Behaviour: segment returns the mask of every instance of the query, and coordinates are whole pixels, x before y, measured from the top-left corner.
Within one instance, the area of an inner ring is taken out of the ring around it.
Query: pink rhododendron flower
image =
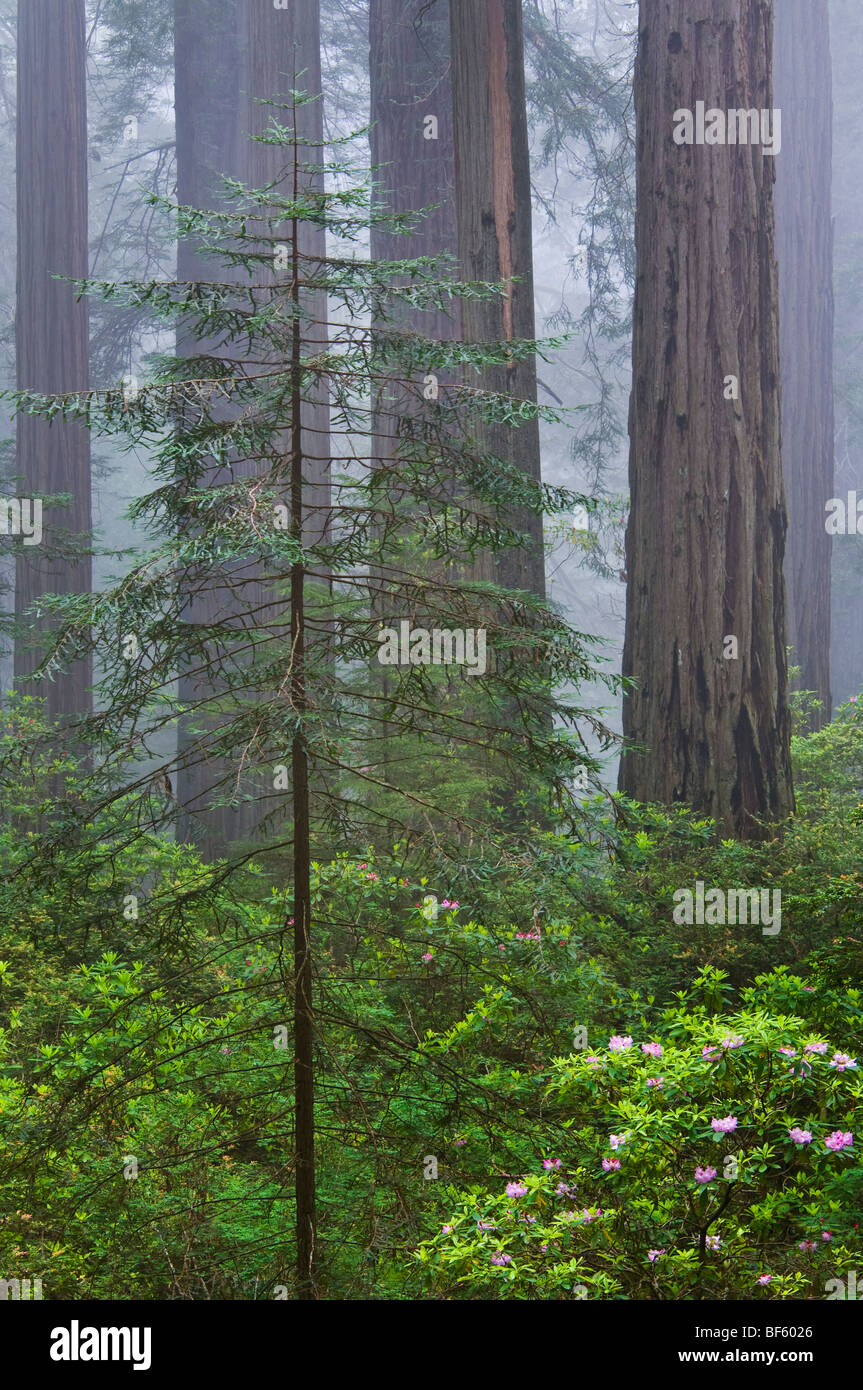
[[[652,1249],[648,1251],[648,1257],[651,1263],[655,1262],[660,1256],[666,1253],[666,1248],[660,1249]]]
[[[843,1132],[837,1130],[825,1138],[825,1146],[834,1151],[839,1151],[844,1148],[851,1146],[853,1142],[853,1134],[850,1132]]]
[[[822,1241],[829,1242],[832,1238],[832,1233],[828,1231],[822,1231],[821,1235]]]
[[[794,1144],[803,1145],[812,1142],[812,1133],[799,1127],[789,1128],[789,1136]]]
[[[815,1242],[808,1240],[804,1240],[799,1243],[799,1249],[805,1253],[811,1252],[817,1248],[817,1246]]]
[[[804,1052],[809,1053],[823,1054],[828,1051],[828,1047],[827,1043],[815,1041],[817,1042],[811,1042],[805,1045]]]
[[[426,963],[430,962],[433,958],[433,953],[428,952],[422,955],[421,959]]]
[[[645,1054],[657,1058],[661,1058],[663,1054],[662,1046],[656,1042],[641,1043],[641,1051]]]
[[[497,1252],[491,1255],[491,1264],[498,1266],[506,1266],[510,1264],[512,1260],[511,1255],[503,1252]]]
[[[770,1283],[773,1275],[767,1274],[759,1277],[757,1282],[760,1285],[764,1286]]]
[[[621,1052],[632,1047],[633,1039],[629,1036],[613,1035],[609,1041],[609,1050],[613,1052]]]
[[[705,1045],[702,1049],[702,1057],[709,1060],[714,1060],[720,1055],[716,1050],[714,1045]]]
[[[646,1083],[648,1087],[662,1087],[664,1083],[664,1078],[660,1076],[653,1078],[648,1078]]]
[[[505,1189],[507,1197],[516,1198],[526,1195],[528,1189],[525,1184],[518,1182],[510,1182]]]
[[[561,1181],[556,1188],[556,1195],[561,1196],[575,1196],[578,1187],[568,1185]]]
[[[744,1045],[744,1039],[741,1035],[733,1034],[727,1034],[721,1041],[721,1047],[725,1050],[731,1050]]]
[[[444,1225],[442,1229],[442,1233],[446,1235],[451,1233],[452,1229],[452,1225]]]
[[[839,1072],[843,1072],[848,1069],[857,1069],[857,1062],[847,1054],[836,1051],[833,1057],[829,1064],[830,1068],[834,1068]]]
[[[606,1157],[602,1159],[602,1167],[605,1172],[620,1170],[621,1164],[620,1159]]]
[[[796,1056],[796,1049],[786,1046],[782,1046],[777,1050],[781,1053],[787,1056],[792,1057]]]
[[[698,1183],[705,1184],[714,1180],[717,1175],[717,1170],[712,1167],[701,1168],[696,1166],[695,1173],[695,1178]]]
[[[730,1115],[722,1119],[716,1118],[711,1119],[711,1128],[718,1133],[728,1133],[732,1132],[737,1128],[738,1122],[737,1118]]]
[[[609,1136],[609,1143],[611,1148],[616,1150],[621,1144],[625,1143],[628,1137],[628,1132],[620,1135],[615,1135],[613,1134]]]
[[[720,1248],[720,1237],[715,1235],[713,1236],[707,1236],[705,1243],[707,1248],[717,1252]]]
[[[559,1169],[562,1165],[562,1160],[555,1158],[547,1158],[543,1160],[543,1166],[546,1170]]]

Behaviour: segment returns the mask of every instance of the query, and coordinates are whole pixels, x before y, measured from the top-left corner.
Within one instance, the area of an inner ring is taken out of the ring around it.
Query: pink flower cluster
[[[857,1069],[857,1062],[847,1054],[837,1051],[829,1064],[830,1068],[835,1068],[839,1073],[849,1069]]]
[[[850,1132],[843,1132],[837,1130],[825,1138],[824,1142],[827,1148],[833,1151],[839,1151],[852,1145],[853,1141],[853,1134]]]
[[[711,1127],[715,1133],[730,1133],[737,1129],[738,1121],[736,1117],[730,1115],[724,1118],[713,1118],[711,1121]]]
[[[713,1181],[717,1175],[717,1170],[712,1167],[696,1167],[695,1172],[695,1178],[698,1183],[702,1184],[706,1184]]]
[[[789,1136],[793,1143],[801,1146],[812,1142],[812,1132],[799,1127],[789,1128]]]

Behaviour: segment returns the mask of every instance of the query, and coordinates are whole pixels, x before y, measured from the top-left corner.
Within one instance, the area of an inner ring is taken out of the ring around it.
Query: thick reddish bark
[[[704,101],[708,107],[772,109],[771,59],[772,29],[769,0],[642,0],[635,84],[637,119],[637,279],[634,318],[630,469],[631,508],[627,536],[627,617],[623,670],[638,686],[624,701],[624,734],[647,751],[627,750],[621,762],[620,787],[641,801],[683,802],[716,820],[724,832],[758,836],[757,818],[779,819],[793,810],[786,677],[783,563],[786,522],[780,452],[777,292],[772,195],[774,161],[759,145],[675,144],[674,113]],[[739,399],[726,398],[725,378],[739,382]],[[726,637],[736,638],[737,659],[725,659]]]
[[[497,341],[535,338],[529,155],[524,80],[521,0],[478,0],[451,6],[454,126],[459,259],[462,276],[475,281],[496,282],[518,277],[506,298],[491,301],[467,300],[462,305],[463,334],[468,341]],[[527,589],[540,598],[546,596],[541,518],[525,511],[511,519],[527,540],[525,545],[499,554],[494,577],[505,586]],[[513,428],[487,427],[483,445],[500,457],[513,460],[534,479],[541,478],[538,423]],[[536,363],[524,360],[509,367],[485,370],[481,379],[485,388],[536,400]]]

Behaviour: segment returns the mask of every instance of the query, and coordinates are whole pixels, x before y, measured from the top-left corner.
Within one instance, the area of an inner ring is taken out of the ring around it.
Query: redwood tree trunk
[[[289,103],[292,88],[318,98],[296,107],[296,128],[300,138],[298,179],[300,189],[324,190],[323,175],[302,170],[302,163],[319,164],[323,161],[323,105],[321,94],[320,0],[292,0],[288,10],[276,10],[271,6],[253,5],[249,12],[248,128],[251,135],[261,135],[274,121],[285,128],[294,125],[293,113],[262,104],[259,98]],[[302,404],[302,443],[304,463],[304,535],[307,544],[313,544],[329,531],[330,475],[329,408],[325,389],[309,389]],[[293,153],[288,149],[251,140],[248,146],[248,180],[254,188],[274,184],[274,197],[292,197]],[[302,355],[309,358],[327,347],[326,296],[323,292],[303,291],[299,297],[304,313]],[[324,258],[326,251],[325,229],[302,222],[297,229],[300,256]],[[318,268],[314,260],[304,262],[304,275],[314,274]],[[286,291],[284,272],[271,278]]]
[[[76,303],[74,288],[52,276],[85,278],[88,272],[88,210],[86,68],[84,0],[18,0],[17,197],[17,292],[16,343],[18,388],[48,393],[80,392],[88,387],[89,319],[86,297]],[[16,559],[15,608],[19,622],[41,595],[89,592],[91,585],[91,556],[73,552],[89,548],[91,520],[90,442],[84,425],[22,414],[17,419],[17,495],[38,500],[57,493],[71,493],[71,504],[44,510],[42,546],[27,547]],[[15,675],[24,693],[43,695],[50,719],[86,714],[91,707],[91,661],[86,657],[38,685],[28,680],[42,656],[36,643],[22,636],[15,643]],[[44,619],[23,622],[37,640]],[[62,552],[49,557],[47,547],[57,547]]]
[[[449,20],[450,0],[370,0],[369,19],[372,163],[382,165],[376,176],[385,191],[384,201],[389,210],[400,212],[418,210],[438,203],[410,234],[394,235],[379,227],[371,228],[371,257],[392,259],[457,252],[457,239],[454,188],[453,125]],[[449,339],[459,336],[459,301],[454,301],[449,313],[424,313],[414,327],[425,336]],[[425,138],[432,131],[425,118],[434,117],[437,123],[437,138]]]
[[[827,0],[776,0],[774,56],[774,98],[783,115],[783,151],[776,168],[775,206],[780,315],[780,355],[782,379],[782,450],[789,523],[785,568],[788,633],[792,664],[800,667],[799,688],[814,692],[822,702],[822,711],[813,711],[808,725],[820,728],[831,716],[830,668],[832,539],[825,530],[825,504],[834,494],[833,327],[833,236],[831,210],[832,157],[832,80]]]
[[[246,68],[246,6],[243,0],[174,0],[175,36],[175,99],[178,201],[184,205],[215,209],[224,206],[220,176],[244,177],[247,139]],[[251,831],[257,818],[252,803],[242,803],[238,810],[208,804],[215,787],[230,780],[233,770],[222,760],[199,753],[192,728],[217,727],[219,721],[192,711],[189,717],[180,721],[176,791],[180,808],[179,833],[212,857],[225,853]],[[227,587],[211,584],[191,597],[184,616],[189,624],[205,625],[228,622],[233,604]],[[232,270],[199,255],[193,239],[179,242],[177,275],[180,281],[231,280]],[[191,706],[210,697],[217,690],[209,673],[210,662],[206,659],[179,675],[180,700]],[[180,356],[218,351],[215,345],[182,328],[177,335],[177,351]],[[227,474],[215,469],[199,483],[216,486],[228,482]]]
[[[451,5],[452,72],[459,263],[463,277],[474,281],[497,282],[519,277],[506,298],[489,301],[464,300],[462,306],[463,334],[468,341],[502,341],[535,337],[529,156],[524,79],[521,0],[474,0]],[[525,510],[509,519],[527,538],[525,546],[509,549],[498,556],[494,577],[504,586],[525,589],[544,599],[545,583],[541,519]],[[516,460],[526,474],[540,479],[539,427],[536,421],[517,428],[485,427],[484,448],[503,458]],[[482,372],[483,387],[530,400],[536,400],[536,365],[530,360]]]
[[[630,418],[630,517],[627,532],[627,613],[623,670],[638,686],[624,701],[624,734],[647,750],[628,749],[621,762],[620,788],[638,800],[685,803],[714,818],[725,833],[760,836],[757,818],[782,818],[793,809],[786,679],[783,563],[786,523],[780,452],[777,290],[772,197],[774,161],[760,145],[674,144],[674,112],[697,107],[770,109],[773,105],[771,74],[772,18],[770,0],[641,0],[635,86],[637,121],[637,263]],[[726,398],[725,377],[737,377],[740,399]],[[724,657],[726,636],[736,638],[737,659]]]

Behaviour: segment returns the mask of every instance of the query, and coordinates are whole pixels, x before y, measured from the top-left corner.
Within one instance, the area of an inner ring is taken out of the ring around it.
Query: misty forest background
[[[0,0],[0,380],[4,415],[0,572],[0,1292],[40,1279],[44,1299],[841,1299],[860,1258],[863,851],[863,565],[852,493],[863,495],[861,116],[863,13],[853,0],[24,0]],[[781,147],[676,145],[672,114],[706,105],[782,110]],[[381,629],[400,625],[487,634],[486,667],[378,661]],[[14,498],[44,502],[40,544],[22,533]],[[723,906],[686,921],[675,905],[697,885]],[[849,525],[829,534],[830,499],[848,503]],[[724,915],[733,892],[750,915]]]

